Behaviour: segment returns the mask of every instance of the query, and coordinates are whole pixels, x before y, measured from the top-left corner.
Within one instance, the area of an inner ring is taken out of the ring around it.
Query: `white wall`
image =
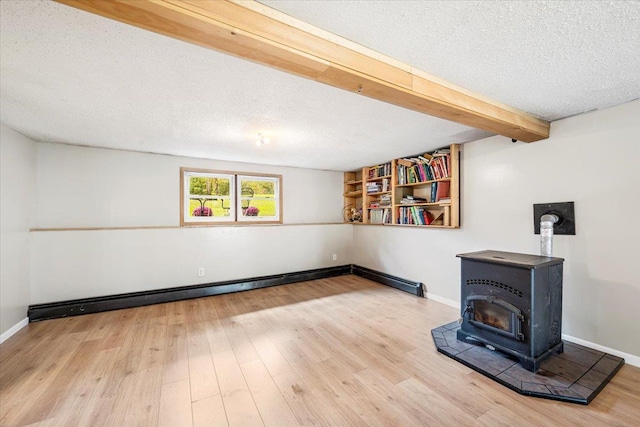
[[[36,143],[3,125],[0,125],[0,273],[0,334],[3,334],[26,318],[27,308],[30,302],[29,281],[29,231],[33,218],[33,208],[36,191]]]
[[[124,227],[131,226],[179,226],[179,167],[204,168],[218,170],[279,174],[283,175],[284,219],[285,224],[342,222],[342,174],[337,172],[221,161],[54,144],[40,143],[38,147],[38,181],[37,206],[34,228]]]
[[[574,201],[576,212],[576,236],[555,236],[555,256],[564,258],[563,333],[584,340],[634,355],[640,355],[640,323],[637,319],[640,285],[638,271],[640,236],[640,100],[628,104],[559,121],[552,124],[551,139],[530,144],[514,143],[503,137],[493,137],[463,145],[462,154],[462,228],[457,230],[421,230],[392,227],[354,226],[354,263],[425,283],[429,294],[459,303],[460,262],[455,254],[487,249],[532,253],[539,253],[539,237],[533,233],[533,203]]]
[[[75,231],[35,231],[31,233],[31,303],[40,303],[275,274],[351,263],[352,226],[328,223],[342,222],[342,173],[334,172],[236,163],[53,144],[38,144],[38,186],[35,223],[36,228],[121,227],[172,226],[176,228]],[[284,226],[228,226],[179,228],[179,170],[180,166],[238,171],[283,174]],[[197,277],[198,267],[205,267],[205,277]],[[339,256],[336,262],[330,256],[335,253]]]
[[[32,232],[32,304],[131,292],[276,274],[347,264],[351,263],[352,225],[327,225],[179,228],[166,229],[47,232]],[[205,268],[205,277],[196,276],[199,267]],[[340,257],[336,262],[330,259],[334,252]]]

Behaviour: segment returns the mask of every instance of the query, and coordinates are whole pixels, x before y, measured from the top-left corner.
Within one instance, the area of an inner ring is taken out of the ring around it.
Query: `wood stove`
[[[467,342],[474,341],[484,343],[487,347],[500,350],[517,358],[525,369],[536,373],[542,361],[552,354],[563,352],[563,346],[561,338],[562,302],[562,258],[559,258],[486,250],[478,252],[456,255],[461,258],[461,326],[457,333],[458,340]]]

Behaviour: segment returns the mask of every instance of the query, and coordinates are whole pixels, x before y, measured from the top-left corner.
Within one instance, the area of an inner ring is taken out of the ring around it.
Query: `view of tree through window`
[[[238,180],[241,190],[239,196],[241,203],[241,209],[239,212],[242,220],[261,220],[267,218],[275,218],[279,216],[278,207],[278,200],[279,196],[278,187],[279,178],[257,177],[239,176]]]
[[[187,172],[185,177],[188,181],[188,207],[183,216],[190,221],[202,222],[219,218],[228,221],[232,214],[233,199],[231,190],[233,178],[233,175],[228,175],[205,173]]]
[[[250,188],[254,191],[254,195],[263,197],[264,196],[268,196],[273,197],[275,190],[275,182],[271,181],[259,180],[254,180],[242,179],[242,187]]]
[[[222,195],[229,196],[229,179],[225,178],[216,178],[194,177],[190,177],[190,194],[195,195]]]

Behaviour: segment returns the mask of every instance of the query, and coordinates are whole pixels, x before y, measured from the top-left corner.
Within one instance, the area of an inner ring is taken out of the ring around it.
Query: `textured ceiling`
[[[347,170],[448,144],[482,138],[486,133],[350,93],[223,54],[194,46],[51,2],[1,0],[0,7],[0,121],[36,140],[247,162],[339,170]],[[266,1],[269,6],[491,98],[551,120],[640,98],[640,2],[408,2]],[[254,141],[258,131],[271,134],[272,144],[257,148]]]
[[[294,1],[278,0],[260,2],[289,15],[399,60],[466,88],[551,121],[592,110],[620,104],[640,97],[640,1],[447,1]]]

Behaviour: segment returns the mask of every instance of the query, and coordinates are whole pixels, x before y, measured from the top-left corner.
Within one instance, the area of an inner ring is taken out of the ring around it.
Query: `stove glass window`
[[[508,310],[498,305],[483,301],[474,301],[474,305],[473,314],[474,320],[504,331],[510,332],[512,331],[511,324],[511,317],[512,313]]]

